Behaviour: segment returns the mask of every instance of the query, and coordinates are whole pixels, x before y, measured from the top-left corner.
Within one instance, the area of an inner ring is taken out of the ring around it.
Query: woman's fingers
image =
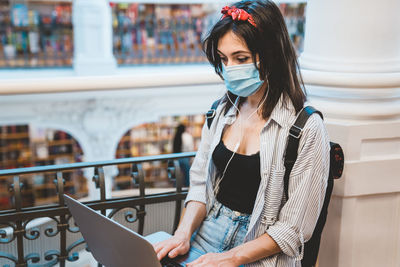
[[[169,257],[172,258],[173,258],[179,255],[181,248],[181,246],[179,246],[171,250],[168,254]]]
[[[172,249],[176,246],[175,245],[174,243],[168,243],[163,247],[162,247],[160,251],[157,254],[157,258],[160,260],[165,257],[168,253]]]
[[[162,243],[164,242],[158,242],[154,244],[153,243],[153,247],[156,253],[157,253],[161,250],[162,246]]]
[[[185,254],[189,249],[190,245],[189,246],[189,242],[184,239],[174,236],[169,239],[155,244],[153,246],[159,260],[163,258],[168,254],[170,258],[173,258],[179,255]]]
[[[167,239],[169,240],[160,241],[162,242],[158,242],[154,244],[153,243],[153,247],[156,253],[158,254],[161,250],[163,248],[169,243],[171,243],[171,239]]]
[[[183,255],[187,253],[189,249],[190,248],[184,245],[185,244],[181,244],[179,245],[175,248],[171,250],[168,254],[169,257],[172,258],[173,258],[179,255]]]

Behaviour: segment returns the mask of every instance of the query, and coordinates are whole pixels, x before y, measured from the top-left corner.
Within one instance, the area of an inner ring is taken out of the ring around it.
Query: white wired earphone
[[[219,186],[223,178],[230,163],[237,151],[241,143],[242,138],[243,136],[243,132],[242,117],[240,113],[240,111],[237,105],[236,105],[239,100],[240,96],[236,98],[235,103],[233,103],[229,96],[228,92],[226,92],[226,95],[228,99],[233,106],[238,112],[240,117],[240,138],[238,142],[236,144],[232,155],[228,161],[228,162],[220,178],[218,178],[216,184],[214,188],[214,196],[216,196],[219,190]],[[254,111],[245,119],[247,120],[255,114],[263,104],[265,101],[268,95],[269,91],[269,83],[267,79],[267,93],[266,93],[264,98],[255,111]]]

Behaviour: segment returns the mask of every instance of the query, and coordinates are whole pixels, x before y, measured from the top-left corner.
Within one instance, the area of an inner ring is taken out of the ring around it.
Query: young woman
[[[329,166],[329,139],[321,118],[317,115],[312,115],[302,130],[297,160],[291,172],[289,186],[289,197],[286,201],[283,190],[284,156],[289,130],[304,105],[306,98],[302,88],[302,83],[295,52],[290,41],[283,18],[278,7],[271,1],[242,1],[222,9],[222,18],[213,28],[204,42],[204,49],[217,74],[225,81],[227,92],[216,111],[216,115],[210,128],[205,124],[202,133],[202,141],[190,171],[191,185],[185,202],[186,211],[177,230],[172,238],[155,245],[155,249],[159,258],[166,256],[173,257],[187,253],[192,248],[201,251],[205,254],[187,266],[300,266],[304,242],[311,238],[324,198],[327,183]]]

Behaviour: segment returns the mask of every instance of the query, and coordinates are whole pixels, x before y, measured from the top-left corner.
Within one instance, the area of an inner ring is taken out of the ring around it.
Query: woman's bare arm
[[[200,257],[196,260],[186,265],[186,266],[190,267],[194,266],[199,267],[215,267],[219,266],[234,267],[249,263],[254,262],[261,259],[275,254],[281,252],[280,248],[277,244],[268,234],[264,234],[254,240],[247,242],[228,251],[221,253],[208,253]]]
[[[205,204],[200,202],[194,201],[190,201],[187,205],[182,218],[179,224],[178,228],[175,233],[177,232],[181,232],[185,234],[190,238],[193,233],[200,225],[204,219],[206,215],[206,208]]]

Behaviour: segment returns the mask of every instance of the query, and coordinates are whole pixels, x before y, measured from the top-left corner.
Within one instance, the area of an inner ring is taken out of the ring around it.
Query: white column
[[[400,262],[400,67],[400,1],[396,0],[375,1],[371,0],[307,0],[306,32],[304,52],[299,59],[310,102],[324,113],[331,140],[341,144],[345,153],[345,171],[342,179],[336,182],[329,210],[328,221],[323,233],[319,261],[320,267],[341,266],[345,267],[376,266],[398,267]]]
[[[324,108],[331,116],[341,118],[345,117],[361,119],[398,117],[400,113],[400,94],[399,90],[400,80],[400,17],[398,13],[400,9],[400,0],[386,0],[378,2],[370,0],[354,0],[320,1],[310,0],[307,5],[306,32],[304,51],[300,59],[300,63],[310,97]]]
[[[78,75],[98,75],[111,74],[115,72],[117,66],[116,61],[113,55],[112,28],[112,22],[111,9],[107,0],[73,0],[73,15],[74,37],[74,69]]]

